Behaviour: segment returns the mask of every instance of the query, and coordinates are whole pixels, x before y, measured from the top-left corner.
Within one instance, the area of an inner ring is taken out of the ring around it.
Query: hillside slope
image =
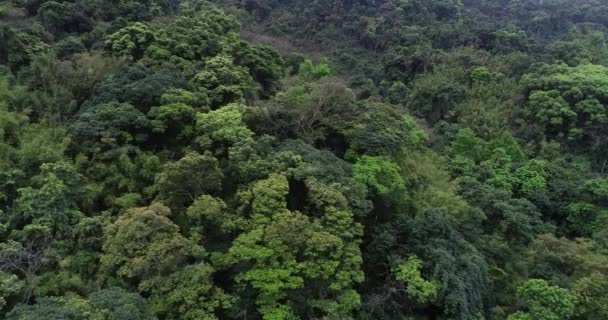
[[[12,320],[293,319],[608,320],[608,90],[608,51],[606,44],[608,0],[463,1],[453,0],[215,0],[10,0],[0,3],[0,318]]]

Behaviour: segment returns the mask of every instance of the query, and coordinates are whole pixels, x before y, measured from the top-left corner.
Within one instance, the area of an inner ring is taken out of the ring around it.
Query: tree
[[[433,125],[439,121],[447,118],[449,113],[455,108],[455,106],[465,98],[465,88],[459,83],[454,80],[455,76],[451,74],[452,70],[443,70],[428,74],[422,75],[416,78],[408,100],[408,108],[413,112],[423,117]]]
[[[57,232],[64,233],[68,231],[73,223],[77,221],[79,215],[77,202],[84,193],[81,188],[84,182],[83,176],[79,173],[73,165],[63,161],[61,162],[43,164],[40,169],[41,173],[37,177],[40,182],[38,188],[29,187],[18,189],[18,196],[16,200],[16,214],[10,217],[11,222],[15,227],[30,223],[43,226],[49,227],[52,232]]]
[[[237,104],[231,104],[207,113],[197,113],[196,131],[198,135],[195,142],[204,150],[210,150],[217,154],[225,154],[230,146],[251,142],[254,134],[245,124],[243,114],[244,106]]]
[[[451,157],[455,157],[459,156],[467,158],[471,160],[476,163],[482,160],[485,142],[476,135],[474,131],[468,128],[464,128],[459,130],[456,136],[452,142],[450,146],[449,152]]]
[[[120,288],[109,288],[99,290],[90,294],[87,299],[77,296],[55,297],[47,297],[39,298],[36,304],[32,305],[21,304],[17,306],[7,315],[8,319],[14,320],[29,319],[35,320],[50,319],[81,320],[153,320],[157,319],[148,310],[147,301],[135,293],[132,293]]]
[[[64,23],[63,18],[68,15],[67,8],[63,4],[53,1],[46,1],[38,10],[38,16],[45,28],[53,34],[58,34],[63,31]]]
[[[42,164],[59,162],[64,159],[64,154],[71,140],[67,135],[65,129],[59,128],[51,128],[47,126],[38,124],[29,124],[29,118],[22,114],[15,112],[9,112],[3,104],[0,98],[0,111],[2,111],[2,115],[0,119],[0,129],[2,133],[0,137],[3,141],[0,143],[2,164],[9,171],[8,165],[13,166],[25,175],[30,176],[37,174]]]
[[[151,125],[145,114],[138,110],[132,105],[125,103],[112,102],[107,104],[102,104],[80,114],[77,120],[72,126],[71,130],[83,143],[82,148],[91,152],[100,148],[107,152],[107,157],[115,156],[117,149],[133,147],[145,141],[147,137],[147,130]]]
[[[383,58],[382,65],[385,76],[388,80],[399,81],[411,80],[418,74],[424,74],[433,70],[434,60],[440,51],[433,48],[431,44],[427,42],[424,42],[410,47],[394,46],[386,51],[388,52]],[[417,32],[416,28],[410,31]]]
[[[155,276],[166,275],[177,269],[189,259],[201,253],[199,248],[190,240],[182,236],[179,232],[179,227],[168,218],[172,212],[167,208],[158,202],[147,207],[136,208],[128,210],[113,223],[105,228],[104,233],[103,253],[100,259],[101,265],[108,275],[115,275],[130,280],[141,281]]]
[[[144,55],[145,52],[149,45],[153,43],[155,36],[154,32],[145,24],[137,22],[129,26],[123,28],[108,36],[104,46],[116,56],[129,56],[134,61],[140,60]]]
[[[315,66],[312,61],[307,59],[302,63],[299,66],[298,70],[298,74],[304,79],[308,81],[317,80],[328,76],[332,73],[330,65],[326,62],[322,62]]]
[[[268,46],[251,45],[241,41],[234,54],[236,64],[249,68],[249,73],[256,82],[260,83],[262,90],[259,94],[263,97],[269,97],[277,91],[279,85],[278,82],[284,74],[283,60],[278,53]]]
[[[205,227],[205,231],[212,232],[218,230],[213,227],[219,227],[219,231],[222,233],[229,233],[236,230],[242,230],[247,224],[246,219],[229,210],[227,205],[223,200],[207,195],[200,195],[188,209],[186,213],[192,226],[201,226]]]
[[[576,297],[567,290],[559,287],[550,285],[546,281],[538,279],[530,279],[518,289],[518,296],[527,304],[528,312],[517,312],[509,316],[508,320],[524,320],[528,319],[549,320],[568,320],[573,314],[575,305]]]
[[[584,151],[601,152],[605,146],[605,142],[602,137],[604,125],[608,118],[605,105],[608,100],[608,96],[601,90],[608,81],[608,69],[600,65],[584,64],[574,67],[558,64],[542,66],[534,72],[525,76],[523,80],[528,93],[528,107],[524,112],[531,122],[537,121],[548,138],[580,145]]]
[[[470,72],[470,78],[473,83],[475,83],[487,81],[491,80],[491,79],[493,75],[491,71],[486,67],[475,67],[477,68],[473,68]]]
[[[140,290],[146,292],[151,295],[150,299],[151,303],[150,309],[156,314],[165,319],[182,319],[187,320],[210,319],[218,319],[217,314],[217,310],[229,308],[235,300],[218,287],[213,284],[213,268],[209,265],[201,262],[200,264],[188,266],[167,276],[157,277],[144,282],[140,286]]]
[[[100,198],[106,203],[116,205],[121,208],[128,208],[140,206],[154,199],[158,191],[154,184],[156,176],[161,172],[162,166],[160,158],[156,155],[150,152],[140,152],[133,155],[122,153],[115,160],[100,162],[99,159],[79,157],[78,162],[79,169],[92,180],[98,183],[89,187],[95,191],[94,195]],[[89,206],[93,204],[88,203]]]
[[[33,57],[50,51],[50,46],[37,36],[29,33],[19,31],[9,25],[3,25],[0,29],[0,42],[4,48],[0,50],[0,62],[9,66],[12,70],[16,70],[21,67],[27,65]]]
[[[254,92],[254,81],[244,67],[239,66],[234,63],[234,59],[230,56],[224,55],[219,55],[206,61],[205,66],[194,78],[194,82],[202,92],[205,92],[210,98],[212,106],[217,107],[230,103],[234,103],[252,99]]]
[[[7,320],[18,320],[25,319],[38,320],[55,319],[76,320],[91,319],[90,314],[92,311],[86,300],[79,297],[63,298],[65,297],[53,297],[49,298],[40,298],[35,305],[21,304],[15,307],[12,311],[7,314]]]
[[[181,89],[175,89],[169,91],[161,96],[161,101],[162,105],[157,107],[152,107],[148,113],[148,116],[151,120],[152,131],[158,135],[154,140],[160,140],[158,144],[165,145],[175,145],[180,146],[190,141],[194,134],[194,130],[197,112],[208,111],[208,102],[206,96],[201,94],[197,94]]]
[[[13,296],[19,293],[24,285],[23,281],[19,280],[19,279],[15,274],[0,272],[0,313],[7,305],[7,300]]]
[[[96,87],[93,94],[87,102],[82,105],[81,112],[94,112],[97,105],[116,105],[117,103],[124,103],[129,104],[139,111],[145,114],[149,112],[150,108],[164,104],[162,97],[165,93],[170,94],[179,89],[186,90],[191,89],[189,84],[185,75],[174,66],[170,65],[158,66],[154,65],[150,66],[140,63],[134,64],[123,64],[118,66],[111,76],[105,77]],[[195,94],[195,100],[201,99],[206,100],[203,94]],[[172,103],[170,96],[167,103]],[[199,106],[197,102],[192,106]],[[186,103],[186,101],[174,101],[177,102],[182,102]]]
[[[353,91],[340,82],[334,79],[325,79],[319,81],[297,85],[277,94],[275,98],[261,108],[254,110],[259,113],[265,123],[269,121],[269,125],[259,126],[267,132],[282,138],[294,136],[310,143],[320,143],[343,150],[344,145],[332,144],[331,137],[339,141],[348,131],[352,125],[351,121],[355,119],[359,113],[356,105]]]
[[[329,317],[347,317],[360,306],[360,296],[353,290],[353,285],[362,281],[363,275],[359,268],[361,259],[358,247],[362,230],[360,225],[354,222],[352,212],[328,206],[320,220],[287,209],[286,197],[289,191],[289,184],[285,176],[273,174],[268,179],[256,182],[251,188],[239,197],[252,213],[250,227],[236,238],[228,252],[225,263],[251,262],[251,267],[235,276],[237,283],[248,284],[257,290],[256,301],[259,313],[265,318],[272,319],[276,318],[287,319],[311,312],[305,306]],[[306,306],[296,304],[300,299],[304,299]]]
[[[353,178],[358,181],[367,185],[375,193],[382,197],[391,197],[397,200],[405,191],[405,183],[401,174],[401,168],[390,160],[379,157],[362,156],[353,166]]]
[[[366,154],[372,156],[393,156],[398,155],[409,150],[417,150],[424,146],[428,140],[428,135],[419,127],[414,118],[407,114],[403,114],[403,110],[389,105],[372,103],[367,105],[362,116],[361,124],[356,126],[351,130],[349,130],[350,150],[359,154]]]
[[[602,319],[608,316],[608,309],[606,304],[608,297],[607,283],[608,279],[606,275],[599,272],[593,272],[591,275],[577,280],[573,289],[573,292],[576,296],[575,319],[580,318],[592,320],[596,320]]]
[[[519,168],[515,172],[515,180],[519,187],[520,192],[524,194],[528,194],[534,192],[542,191],[546,189],[546,174],[545,169],[546,165],[545,161],[541,160],[531,160],[527,162],[526,161],[525,165]]]
[[[486,258],[449,223],[450,215],[446,209],[430,209],[421,212],[414,218],[409,217],[407,213],[394,214],[388,222],[371,226],[370,234],[375,236],[366,244],[365,260],[368,265],[366,296],[364,307],[372,314],[381,317],[410,314],[412,309],[419,309],[422,313],[432,312],[427,309],[430,304],[440,309],[435,311],[440,313],[442,317],[458,319],[477,318],[485,313],[485,308],[490,306],[493,296],[490,279],[489,268]],[[409,288],[400,280],[396,282],[394,276],[406,276],[413,287]],[[423,266],[413,261],[408,264],[408,258],[414,255],[424,262]],[[425,275],[429,280],[417,277],[417,268],[421,276]],[[392,276],[386,278],[387,272]]]
[[[4,242],[0,243],[0,271],[6,272],[15,271],[21,273],[25,278],[25,284],[26,286],[23,298],[23,302],[27,303],[30,299],[34,288],[34,276],[43,266],[49,262],[52,240],[51,235],[51,231],[48,227],[37,225],[27,225],[21,230],[14,230],[15,240],[11,239]]]
[[[159,175],[157,181],[159,192],[159,197],[166,200],[173,206],[186,205],[194,201],[200,196],[207,193],[216,193],[221,190],[223,174],[219,167],[218,160],[208,152],[202,155],[195,153],[189,153],[176,162],[166,164],[163,170]]]
[[[592,179],[585,181],[580,181],[575,190],[578,191],[577,201],[568,204],[566,208],[568,215],[567,219],[570,224],[571,230],[582,235],[589,236],[601,232],[604,220],[608,215],[606,208],[606,202],[608,199],[608,184],[606,180],[602,179]]]
[[[541,277],[561,286],[569,285],[580,279],[591,276],[593,273],[598,272],[602,273],[607,271],[606,264],[608,260],[606,257],[593,249],[594,243],[587,239],[570,240],[566,238],[558,238],[551,234],[545,234],[537,237],[530,247],[529,256],[529,273],[532,277],[539,278]]]
[[[194,108],[188,105],[181,103],[173,103],[175,104],[165,105],[158,107],[153,107],[150,111],[148,116],[153,119],[151,122],[153,132],[160,134],[168,135],[173,137],[175,143],[180,143],[180,140],[187,140],[192,136],[195,120],[195,116],[196,112]]]
[[[239,48],[239,24],[236,18],[232,15],[225,14],[223,10],[216,6],[196,1],[181,2],[182,14],[171,20],[166,27],[155,30],[155,42],[146,50],[146,57],[150,57],[158,62],[170,61],[177,66],[187,69],[196,61],[202,61],[219,55],[224,52],[230,52],[232,56],[239,56],[231,50]],[[188,13],[188,6],[197,8]],[[200,9],[204,5],[204,10]]]
[[[406,261],[398,265],[394,270],[396,279],[403,282],[407,289],[408,296],[420,303],[424,303],[436,299],[439,289],[439,284],[435,281],[429,281],[424,279],[421,274],[422,261],[414,255],[409,257]]]
[[[116,287],[103,289],[93,292],[88,296],[88,300],[91,306],[94,310],[95,317],[101,317],[101,319],[114,320],[156,320],[149,308],[149,304],[146,300],[136,293],[130,292],[124,289]]]

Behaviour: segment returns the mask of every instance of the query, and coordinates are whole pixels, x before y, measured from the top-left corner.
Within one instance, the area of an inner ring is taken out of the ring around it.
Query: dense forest
[[[608,38],[608,0],[4,0],[0,2],[0,319],[14,320],[402,319],[406,320],[608,320]]]

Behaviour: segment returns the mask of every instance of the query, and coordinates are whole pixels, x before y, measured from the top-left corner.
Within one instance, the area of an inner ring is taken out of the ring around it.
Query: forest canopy
[[[608,0],[313,0],[6,0],[0,3],[0,318],[12,320],[391,319],[420,320],[608,320]]]

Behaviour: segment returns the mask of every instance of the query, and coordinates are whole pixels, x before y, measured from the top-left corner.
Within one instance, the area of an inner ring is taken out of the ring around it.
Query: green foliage
[[[194,93],[181,89],[174,89],[169,91],[161,96],[161,106],[151,108],[147,115],[151,120],[150,122],[153,132],[163,136],[164,140],[160,143],[183,143],[190,140],[193,136],[196,119],[196,112],[207,111],[208,98],[203,94]]]
[[[23,286],[23,282],[19,280],[19,279],[16,275],[2,272],[0,275],[0,310],[4,309],[7,304],[7,299],[9,299],[20,291]]]
[[[77,158],[79,168],[98,183],[90,187],[94,193],[108,203],[123,203],[119,206],[127,208],[143,204],[141,201],[146,200],[151,200],[156,194],[156,189],[154,186],[155,176],[161,171],[162,167],[159,157],[150,153],[142,152],[132,156],[122,153],[116,160],[104,163],[84,157]]]
[[[221,309],[226,309],[232,305],[233,299],[219,288],[213,285],[213,268],[205,264],[198,264],[185,267],[181,270],[167,276],[157,277],[146,281],[140,285],[140,289],[151,294],[151,303],[150,310],[164,319],[184,319],[188,320],[203,319],[219,319],[216,315],[216,310]]]
[[[203,194],[208,193],[217,193],[221,188],[223,175],[218,166],[218,160],[210,154],[206,153],[202,155],[195,153],[189,153],[181,159],[176,162],[166,164],[163,170],[158,176],[157,181],[160,199],[166,200],[167,203],[177,207],[189,204]]]
[[[233,263],[251,261],[252,268],[236,276],[237,282],[249,284],[258,291],[256,300],[258,310],[264,318],[273,319],[278,316],[285,318],[292,318],[296,316],[296,310],[303,308],[293,303],[290,292],[296,290],[311,290],[312,295],[306,296],[306,304],[331,317],[344,317],[352,313],[360,304],[360,298],[352,289],[353,285],[362,281],[363,275],[358,269],[361,259],[358,247],[358,238],[361,234],[361,226],[355,223],[351,212],[327,206],[321,219],[314,219],[300,213],[288,210],[286,198],[289,191],[289,183],[285,177],[277,174],[258,182],[248,191],[240,197],[249,204],[252,215],[252,221],[248,230],[237,238],[230,249],[227,259]],[[321,288],[310,287],[306,284],[320,281]]]
[[[0,34],[4,49],[2,49],[2,53],[0,56],[0,63],[4,64],[13,69],[16,69],[25,65],[26,65],[36,56],[50,51],[50,46],[42,40],[39,36],[21,31],[8,25],[3,25]]]
[[[126,103],[113,103],[99,105],[89,112],[85,112],[80,115],[77,120],[72,126],[72,132],[82,140],[88,142],[80,146],[87,151],[96,151],[99,149],[106,151],[107,157],[115,156],[116,151],[125,148],[141,143],[146,140],[147,136],[145,130],[149,128],[150,122],[143,113],[131,105]]]
[[[570,319],[573,313],[576,300],[575,296],[571,294],[568,290],[555,286],[550,285],[545,280],[533,279],[528,281],[518,289],[518,297],[527,303],[528,308],[528,312],[518,312],[509,316],[508,320],[528,319],[551,320]]]
[[[241,230],[247,225],[245,219],[234,214],[227,209],[227,205],[221,199],[215,198],[209,195],[202,195],[196,199],[192,205],[187,210],[187,215],[193,225],[202,226],[200,225],[207,226],[209,225],[218,226],[222,232],[229,232],[235,230]],[[210,227],[208,231],[213,231]]]
[[[298,71],[298,75],[304,79],[308,81],[314,80],[318,80],[324,77],[331,75],[332,71],[330,66],[327,62],[322,62],[316,65],[310,60],[306,60],[299,65]]]
[[[239,24],[234,16],[225,14],[221,9],[204,2],[191,1],[197,3],[198,9],[194,12],[187,12],[172,19],[168,25],[155,31],[155,42],[146,49],[146,56],[154,60],[169,61],[180,67],[186,68],[191,67],[193,62],[203,60],[209,57],[214,57],[226,50],[232,49],[238,40]],[[189,5],[182,1],[182,6]]]
[[[397,155],[412,150],[419,149],[425,145],[429,139],[427,133],[420,128],[411,116],[400,114],[398,110],[386,105],[378,105],[374,104],[368,107],[368,111],[364,113],[364,121],[353,129],[351,133],[351,150],[359,153],[363,153],[375,156],[382,156]]]
[[[104,230],[103,254],[100,260],[103,269],[110,275],[115,275],[129,279],[144,280],[154,276],[165,275],[176,269],[190,257],[201,253],[192,241],[180,235],[178,226],[169,219],[171,213],[169,209],[161,204],[155,203],[148,207],[136,208],[128,210]]]
[[[41,185],[37,188],[28,187],[17,190],[18,194],[16,201],[16,212],[20,215],[13,218],[18,220],[13,222],[20,226],[19,222],[24,223],[30,223],[47,226],[55,230],[66,231],[72,224],[76,222],[79,216],[75,202],[82,193],[79,189],[82,183],[82,177],[73,166],[65,162],[53,163],[45,164],[41,166],[41,173],[38,177]]]
[[[476,83],[479,82],[483,82],[491,80],[492,76],[492,72],[486,67],[477,67],[473,69],[472,69],[470,73],[470,77],[472,81]]]
[[[15,319],[395,319],[598,320],[607,318],[608,231],[607,134],[607,3],[594,0],[501,1],[457,0],[360,1],[188,0],[11,0],[0,3],[0,319]]]
[[[414,113],[423,117],[432,124],[447,118],[449,112],[455,108],[455,105],[463,100],[465,95],[465,88],[453,79],[458,76],[453,74],[452,70],[443,70],[440,72],[422,75],[416,78],[408,100],[408,108]]]
[[[376,225],[372,232],[377,235],[371,243],[365,256],[366,260],[376,265],[378,269],[390,272],[404,263],[408,270],[419,270],[410,273],[420,286],[417,290],[425,287],[429,289],[427,298],[434,296],[433,291],[438,290],[432,304],[442,307],[441,314],[448,318],[465,319],[478,316],[489,302],[487,298],[491,291],[487,262],[483,255],[457,231],[450,225],[448,211],[443,209],[432,209],[421,213],[413,219],[401,214],[390,222]],[[380,300],[370,311],[377,315],[389,316],[402,313],[400,305],[422,296],[409,296],[407,285],[400,281],[395,283],[385,282],[385,277],[379,274],[368,274],[373,279],[371,292],[378,292]],[[408,258],[414,255],[425,262],[424,266],[413,261],[407,264]],[[386,290],[393,290],[394,294],[385,296]],[[422,274],[433,280],[415,277]],[[411,306],[421,305],[415,301],[407,304]],[[413,294],[423,293],[412,288]]]
[[[90,294],[87,299],[76,296],[42,298],[34,305],[21,304],[17,306],[7,315],[9,319],[64,319],[95,320],[99,319],[118,320],[152,320],[156,319],[151,313],[147,311],[147,301],[137,294],[129,292],[120,288],[110,288],[96,291]]]
[[[502,190],[510,194],[515,193],[525,195],[546,191],[546,161],[534,159],[526,161],[524,154],[516,141],[509,135],[502,135],[489,142],[485,141],[477,136],[471,129],[466,128],[458,131],[448,150],[451,157],[450,168],[456,174],[474,176],[479,179],[485,180],[486,183],[494,188]],[[482,173],[475,172],[475,166],[478,162]]]
[[[196,131],[198,134],[196,141],[203,150],[211,150],[217,153],[226,152],[229,147],[236,145],[240,143],[245,143],[252,140],[253,132],[245,125],[243,117],[243,106],[238,104],[231,104],[207,113],[201,113],[197,114]]]
[[[467,128],[459,130],[455,138],[452,142],[449,152],[452,157],[458,157],[458,156],[467,158],[475,162],[481,161],[483,154],[484,142],[470,129]]]
[[[147,25],[137,22],[129,26],[121,29],[115,33],[108,36],[105,45],[114,55],[121,56],[128,56],[135,61],[141,59],[149,45],[153,42],[155,37],[153,31],[151,31]]]
[[[261,97],[269,97],[277,91],[279,84],[279,80],[284,76],[284,62],[281,56],[269,46],[263,46],[251,45],[245,42],[240,42],[235,54],[239,64],[249,69],[249,73],[253,79],[261,85],[262,89],[260,93]]]
[[[422,261],[414,255],[409,257],[406,261],[397,266],[394,271],[396,279],[403,282],[406,286],[408,295],[420,303],[432,302],[437,296],[439,289],[439,284],[435,281],[429,281],[424,279],[421,274]]]
[[[523,193],[528,193],[541,191],[546,188],[546,176],[545,169],[546,163],[542,160],[530,160],[523,166],[517,169],[514,174],[515,181],[519,186],[520,191]]]
[[[153,131],[160,133],[166,133],[170,128],[177,131],[178,138],[185,138],[192,135],[194,119],[195,119],[195,109],[188,105],[181,103],[173,103],[175,104],[165,105],[151,109],[149,116],[154,119],[151,123],[153,127]]]
[[[152,320],[156,319],[148,309],[148,304],[146,300],[137,294],[118,287],[103,289],[91,293],[88,297],[89,303],[94,310],[93,314],[93,318],[97,317],[101,317],[101,319],[116,320]]]
[[[400,196],[400,193],[405,192],[405,183],[401,176],[401,170],[398,165],[380,157],[376,157],[362,156],[353,166],[353,178],[358,181],[366,185],[372,190],[380,196]]]
[[[51,319],[55,319],[78,320],[90,318],[89,314],[92,311],[86,300],[78,297],[73,298],[43,298],[34,305],[21,304],[16,307],[7,315],[7,319],[13,320],[28,319],[36,320]]]
[[[151,107],[158,106],[164,104],[161,98],[163,94],[172,92],[177,89],[189,89],[189,84],[186,80],[185,76],[174,67],[170,65],[160,66],[148,66],[139,64],[123,64],[117,68],[115,72],[107,76],[96,86],[94,95],[82,107],[82,112],[93,112],[96,105],[106,104],[127,103],[131,105],[142,113],[147,113]],[[201,94],[196,95],[202,99]]]
[[[608,80],[606,67],[601,65],[584,64],[574,67],[563,65],[546,65],[540,68],[535,72],[528,75],[523,79],[529,93],[527,115],[543,127],[548,137],[555,138],[581,144],[581,147],[595,149],[603,147],[603,141],[599,137],[603,134],[602,127],[606,120],[606,109],[604,105],[606,101],[606,96],[602,89]]]
[[[575,187],[581,194],[579,201],[573,202],[567,205],[566,209],[568,213],[567,219],[572,230],[586,236],[591,236],[595,233],[601,233],[604,220],[608,215],[605,205],[607,199],[606,195],[606,181],[603,179],[591,179],[586,181],[582,181]]]
[[[209,96],[213,106],[220,106],[228,103],[239,102],[245,99],[250,100],[253,98],[254,88],[254,82],[246,68],[236,65],[232,57],[225,55],[218,55],[206,61],[203,69],[194,78],[194,84]]]
[[[577,280],[573,292],[576,296],[577,304],[575,308],[575,318],[593,319],[601,319],[608,316],[608,309],[606,306],[606,300],[608,297],[608,292],[606,289],[607,279],[606,275],[596,272],[586,277]]]
[[[326,144],[336,148],[344,148],[344,146],[330,141],[330,136],[344,136],[352,126],[352,121],[360,111],[355,104],[355,97],[353,91],[334,79],[325,79],[319,81],[295,85],[282,92],[278,93],[274,99],[262,108],[254,110],[264,122],[268,122],[271,127],[259,126],[269,133],[281,137],[290,137],[295,136],[307,142],[316,142]]]
[[[605,35],[601,32],[591,32],[584,34],[576,34],[569,40],[559,40],[552,43],[548,46],[546,53],[556,60],[567,64],[571,66],[587,63],[606,65],[604,54],[605,54]]]

